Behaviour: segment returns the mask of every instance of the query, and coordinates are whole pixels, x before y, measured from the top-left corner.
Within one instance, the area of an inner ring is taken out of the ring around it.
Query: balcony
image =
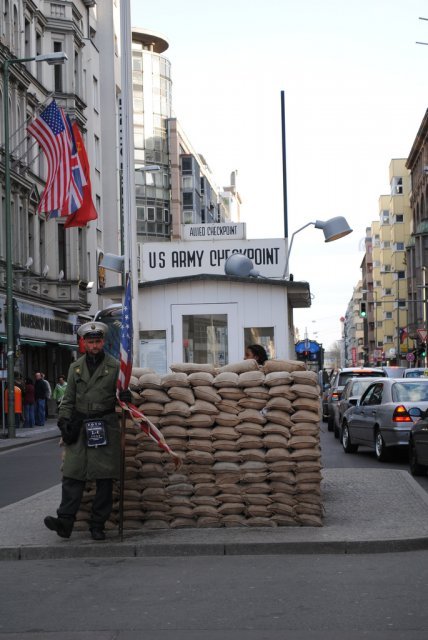
[[[87,311],[90,306],[88,299],[88,292],[85,285],[82,281],[60,280],[49,279],[46,277],[40,276],[31,272],[14,272],[13,277],[13,295],[22,297],[35,303],[50,304],[70,312],[78,312]],[[0,264],[0,291],[6,293],[6,270],[4,264]]]

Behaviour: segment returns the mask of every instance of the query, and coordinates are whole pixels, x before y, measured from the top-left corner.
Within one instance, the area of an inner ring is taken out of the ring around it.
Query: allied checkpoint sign
[[[251,259],[256,270],[263,276],[270,278],[282,278],[284,269],[286,254],[286,241],[283,237],[279,239],[221,240],[197,242],[157,243],[142,243],[142,281],[149,281],[203,274],[225,274],[224,269],[225,262],[229,256],[235,253],[241,253]]]
[[[188,241],[204,241],[225,239],[230,240],[230,239],[239,240],[246,238],[246,223],[236,223],[226,222],[228,223],[188,224],[182,225],[182,239]]]

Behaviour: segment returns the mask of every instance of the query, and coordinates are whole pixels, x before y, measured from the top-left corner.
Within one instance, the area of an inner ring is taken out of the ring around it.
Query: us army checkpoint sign
[[[278,239],[266,239],[192,242],[164,243],[143,243],[142,248],[142,281],[148,281],[201,274],[219,274],[224,275],[224,264],[228,257],[235,253],[241,253],[251,259],[256,270],[263,276],[270,278],[282,278],[285,262],[285,238]]]

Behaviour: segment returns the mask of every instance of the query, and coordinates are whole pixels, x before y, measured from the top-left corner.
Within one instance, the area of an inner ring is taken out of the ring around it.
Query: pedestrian
[[[268,358],[267,353],[263,346],[257,344],[253,344],[246,347],[244,359],[255,359],[259,366],[263,365]]]
[[[58,382],[55,387],[53,392],[52,397],[57,403],[57,404],[58,411],[62,400],[67,386],[67,383],[64,375],[60,375],[58,378]]]
[[[25,384],[24,380],[22,376],[19,372],[15,371],[14,376],[14,385],[18,387],[21,391],[22,407],[23,405],[24,394],[25,388]],[[24,413],[21,413],[22,425],[23,427],[24,419]],[[18,421],[17,427],[21,426],[19,422]]]
[[[45,417],[46,421],[48,419],[49,409],[49,400],[51,399],[52,395],[52,390],[50,384],[46,378],[45,379],[45,375],[42,371],[41,373],[42,379],[45,385],[46,389],[45,410]]]
[[[31,378],[25,378],[24,399],[24,427],[29,428],[34,427],[35,423],[35,388],[33,382]]]
[[[22,417],[22,393],[21,389],[18,385],[14,384],[14,400],[15,422],[15,429],[19,428]],[[8,402],[9,398],[7,386],[4,393],[4,400],[5,414],[8,414]]]
[[[92,539],[99,541],[105,539],[104,526],[111,513],[113,499],[112,495],[113,479],[119,479],[121,451],[119,415],[115,410],[116,402],[116,386],[120,368],[119,362],[104,351],[104,339],[107,327],[103,322],[90,322],[79,326],[78,335],[82,337],[86,354],[70,365],[65,393],[60,406],[58,423],[65,449],[62,471],[62,498],[57,513],[57,518],[48,515],[44,520],[45,526],[65,539],[70,537],[85,487],[86,481],[96,481],[96,493],[93,500],[89,527]],[[131,400],[131,393],[125,389],[119,397],[127,403]]]
[[[46,418],[46,397],[47,389],[45,384],[43,380],[41,372],[36,372],[35,377],[35,426],[44,426]]]

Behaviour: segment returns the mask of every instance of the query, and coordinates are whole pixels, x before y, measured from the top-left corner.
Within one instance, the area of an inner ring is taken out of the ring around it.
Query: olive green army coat
[[[90,448],[87,447],[84,429],[82,428],[77,442],[70,445],[65,445],[65,454],[63,466],[63,476],[79,480],[90,480],[110,478],[119,478],[120,470],[120,434],[119,415],[115,412],[116,400],[116,386],[120,366],[118,360],[106,353],[105,357],[91,377],[86,362],[86,355],[80,358],[70,366],[67,383],[67,387],[59,411],[59,417],[71,418],[74,410],[91,418],[99,417],[106,422],[108,445]]]

